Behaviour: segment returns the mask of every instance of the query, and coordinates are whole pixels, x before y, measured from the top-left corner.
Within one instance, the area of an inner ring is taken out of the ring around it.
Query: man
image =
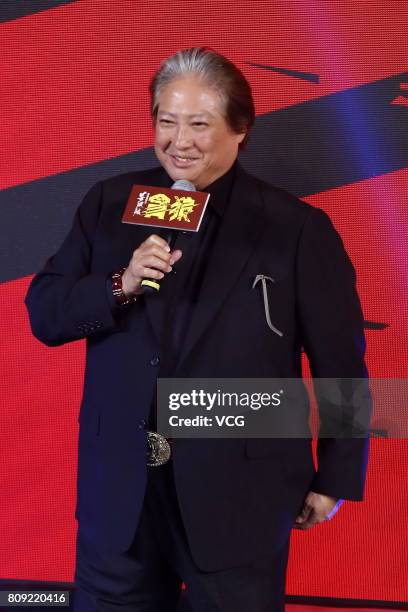
[[[362,500],[367,454],[367,440],[326,438],[319,441],[319,467],[315,473],[309,439],[181,439],[171,442],[171,457],[164,465],[146,466],[147,429],[155,428],[155,389],[157,376],[188,378],[292,378],[301,377],[301,348],[306,349],[314,377],[365,377],[363,319],[355,287],[355,274],[341,241],[326,214],[245,173],[236,160],[255,117],[250,87],[240,71],[224,57],[204,49],[189,49],[167,59],[155,75],[151,87],[156,154],[162,167],[115,177],[96,184],[83,199],[70,232],[59,251],[33,280],[26,300],[34,335],[50,346],[82,338],[87,339],[87,360],[80,420],[77,521],[78,525],[75,610],[174,612],[184,580],[191,606],[195,612],[261,612],[282,610],[290,528],[306,528],[332,517],[344,499]],[[179,234],[171,251],[163,237],[145,227],[125,226],[120,220],[133,183],[170,187],[177,179],[186,179],[212,196],[199,234]],[[259,274],[275,279],[268,289],[275,331],[268,325],[262,291],[252,284]],[[157,295],[142,294],[141,279],[161,280],[162,288]]]

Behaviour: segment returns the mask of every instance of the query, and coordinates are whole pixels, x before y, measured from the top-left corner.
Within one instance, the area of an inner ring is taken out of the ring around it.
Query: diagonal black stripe
[[[314,73],[309,73],[303,72],[282,68],[250,62],[246,62],[246,64],[255,67],[270,71],[289,76],[299,79],[318,84],[319,82],[319,75]]]
[[[8,21],[39,12],[53,8],[58,6],[75,2],[77,0],[0,0],[0,23],[3,22]]]
[[[405,106],[390,104],[400,90],[400,83],[406,80],[408,75],[405,73],[354,88],[349,89],[258,117],[252,132],[249,146],[242,157],[245,167],[254,174],[299,196],[309,195],[397,170],[408,166],[408,110]]]
[[[390,326],[389,325],[388,323],[369,321],[364,321],[364,328],[366,329],[381,330],[386,328]]]
[[[405,107],[391,104],[402,81],[408,79],[406,74],[393,77],[267,114],[257,118],[249,148],[240,156],[244,167],[254,174],[299,196],[309,195],[400,169],[408,166],[408,111]],[[140,151],[6,190],[0,191],[0,225],[2,233],[0,244],[0,282],[36,272],[60,244],[83,194],[96,181],[115,174],[158,165],[151,149]]]
[[[50,255],[56,251],[69,228],[75,211],[84,195],[91,185],[103,178],[130,171],[145,169],[159,165],[151,148],[135,153],[108,160],[11,188],[0,192],[0,223],[1,231],[0,254],[0,282],[28,275],[39,269]]]

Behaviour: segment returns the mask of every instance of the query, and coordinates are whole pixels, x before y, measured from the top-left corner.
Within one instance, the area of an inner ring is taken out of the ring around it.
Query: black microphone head
[[[189,181],[184,179],[180,179],[180,180],[175,181],[171,188],[172,189],[184,190],[189,191],[196,191],[196,188],[194,184]]]

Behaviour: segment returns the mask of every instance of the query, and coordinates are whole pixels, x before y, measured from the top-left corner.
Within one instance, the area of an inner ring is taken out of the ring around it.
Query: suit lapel
[[[262,214],[263,202],[258,181],[244,171],[238,163],[230,201],[210,256],[210,260],[204,276],[199,294],[198,301],[193,313],[186,337],[180,352],[179,365],[185,360],[196,343],[207,328],[227,297],[252,253],[257,243],[257,239],[262,228]]]

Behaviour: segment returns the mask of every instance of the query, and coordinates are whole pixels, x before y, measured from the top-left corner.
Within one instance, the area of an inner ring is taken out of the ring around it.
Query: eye
[[[162,118],[159,120],[160,124],[165,125],[173,125],[174,123],[174,121],[167,119]]]
[[[209,125],[205,122],[197,121],[198,122],[193,122],[193,124],[191,124],[195,127],[206,127]]]

